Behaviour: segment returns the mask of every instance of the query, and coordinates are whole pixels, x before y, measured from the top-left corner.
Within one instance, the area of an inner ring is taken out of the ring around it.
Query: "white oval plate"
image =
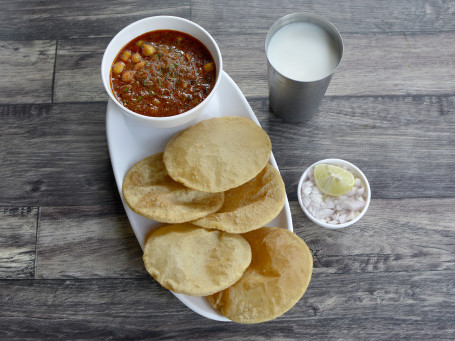
[[[160,129],[141,126],[136,121],[128,118],[110,99],[107,106],[106,123],[106,131],[110,157],[117,186],[127,215],[132,228],[141,247],[144,248],[145,236],[152,229],[159,227],[164,224],[148,219],[134,213],[125,202],[122,193],[122,185],[124,177],[133,164],[152,154],[162,152],[170,138],[176,133],[202,120],[214,117],[229,116],[241,116],[249,118],[259,124],[255,115],[241,91],[228,74],[223,71],[221,75],[222,79],[216,93],[196,120],[179,127],[174,128]],[[173,293],[181,302],[197,313],[207,318],[220,321],[230,321],[213,308],[204,297],[195,297]],[[285,206],[278,216],[266,225],[286,228],[293,233],[293,227],[289,203],[286,197]],[[275,159],[272,152],[270,163],[278,169]]]

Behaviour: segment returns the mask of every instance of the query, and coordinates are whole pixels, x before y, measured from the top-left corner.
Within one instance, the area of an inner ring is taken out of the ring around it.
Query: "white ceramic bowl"
[[[147,18],[134,22],[123,29],[111,40],[104,53],[101,68],[101,75],[105,89],[112,101],[128,116],[139,121],[142,125],[158,128],[169,128],[179,126],[191,121],[197,117],[213,96],[221,80],[222,64],[222,60],[221,53],[217,44],[208,32],[200,26],[188,20],[182,18],[170,16],[156,16]],[[178,115],[167,117],[148,117],[134,112],[126,108],[115,98],[110,85],[110,71],[114,60],[121,49],[128,43],[135,38],[143,34],[155,30],[171,30],[178,31],[189,34],[204,44],[210,52],[215,61],[217,73],[216,76],[216,82],[208,97],[195,107],[190,110]]]
[[[351,225],[355,223],[361,219],[368,209],[370,203],[371,197],[371,191],[369,183],[366,177],[362,171],[352,163],[339,159],[326,159],[317,162],[313,164],[305,170],[300,179],[297,190],[297,194],[299,203],[302,209],[309,219],[320,226],[330,229],[337,229],[344,228]],[[305,207],[302,201],[301,194],[301,188],[303,183],[306,178],[309,171],[311,169],[316,165],[321,163],[334,165],[343,167],[347,169],[364,182],[365,186],[366,196],[366,200],[365,205],[363,209],[359,215],[354,219],[350,221],[343,224],[329,224],[321,221],[312,216]]]

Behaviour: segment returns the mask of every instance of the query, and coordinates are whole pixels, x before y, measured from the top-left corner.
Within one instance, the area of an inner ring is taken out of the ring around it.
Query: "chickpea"
[[[136,70],[137,71],[142,69],[145,65],[145,61],[140,61],[142,62],[137,63],[134,68],[134,70]]]
[[[141,61],[141,55],[139,53],[135,53],[132,57],[132,61],[133,63],[137,63]]]
[[[114,73],[119,74],[123,72],[125,65],[123,62],[117,62],[116,64],[115,62],[113,69]]]
[[[144,41],[143,40],[139,40],[136,44],[139,48],[140,47],[144,44]]]
[[[210,62],[205,64],[204,64],[203,68],[205,72],[210,72],[214,70],[214,67],[215,69],[214,63]]]
[[[122,75],[122,80],[125,82],[132,82],[134,79],[135,72],[133,71],[125,71]]]
[[[143,44],[141,48],[142,49],[142,53],[146,56],[149,56],[155,53],[155,48],[151,45],[147,44]]]
[[[125,50],[121,56],[120,58],[124,61],[126,61],[124,62],[128,61],[131,55],[131,52],[129,50]]]

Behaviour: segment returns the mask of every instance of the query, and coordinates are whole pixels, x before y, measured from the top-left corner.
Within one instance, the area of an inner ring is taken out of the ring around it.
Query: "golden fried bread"
[[[165,149],[163,158],[167,171],[172,178],[190,188],[206,192],[222,192],[241,185],[255,177],[265,166],[270,158],[271,148],[270,139],[265,131],[250,119],[236,116],[226,116],[202,121],[179,133],[179,135],[169,141]]]
[[[252,251],[252,262],[239,281],[232,286],[215,294],[208,296],[208,300],[210,304],[228,318],[236,322],[249,324],[263,322],[273,319],[283,314],[295,305],[304,294],[310,282],[313,265],[313,258],[310,250],[303,240],[288,230],[280,228],[264,227],[241,235],[250,243]]]
[[[145,244],[143,259],[146,268],[150,275],[164,287],[175,292],[195,296],[206,296],[225,289],[237,282],[251,262],[251,248],[248,242],[240,235],[228,233],[216,230],[209,230],[186,223],[161,227],[150,234]]]
[[[244,233],[262,227],[277,216],[284,206],[286,195],[284,183],[278,171],[278,170],[268,163],[265,168],[254,178],[241,186],[231,189],[225,192],[225,199],[222,207],[217,211],[192,222],[193,224],[208,228],[213,228],[233,233]]]
[[[175,181],[168,175],[162,159],[163,153],[159,153],[150,156],[138,162],[132,166],[125,176],[122,189],[125,200],[130,208],[138,214],[153,220],[166,223],[179,223],[197,219],[217,210],[222,206],[224,199],[224,193],[210,193],[202,192],[190,189]]]

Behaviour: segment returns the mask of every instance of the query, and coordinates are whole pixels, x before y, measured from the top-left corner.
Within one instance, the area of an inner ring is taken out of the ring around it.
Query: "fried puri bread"
[[[136,213],[150,219],[161,222],[168,223],[180,223],[200,218],[217,210],[222,206],[224,199],[224,193],[208,193],[190,189],[172,179],[168,174],[163,162],[163,153],[158,153],[150,156],[136,163],[127,173],[124,179],[122,191],[126,202],[131,209]]]
[[[227,233],[222,231],[205,229],[188,223],[163,226],[150,234],[145,244],[143,259],[146,269],[150,275],[164,287],[175,292],[195,296],[206,296],[225,289],[238,281],[251,261],[251,246],[241,235]]]
[[[270,158],[271,148],[271,143],[267,133],[252,120],[242,117],[225,116],[202,121],[188,128],[169,141],[165,149],[163,158],[167,171],[172,178],[190,188],[206,192],[222,192],[239,186],[255,177],[265,166]]]
[[[264,227],[241,235],[250,243],[252,251],[252,261],[240,280],[230,287],[226,289],[208,297],[210,304],[228,318],[236,322],[248,324],[269,321],[283,314],[295,305],[304,294],[310,282],[313,266],[312,253],[304,241],[288,230],[280,228]]]
[[[192,223],[199,226],[216,229],[232,233],[244,233],[261,227],[276,217],[282,209],[284,205],[286,196],[285,186],[280,174],[272,165],[268,164],[258,175],[248,182],[238,187],[229,190],[225,192],[225,199],[221,209],[204,217],[194,221]]]

